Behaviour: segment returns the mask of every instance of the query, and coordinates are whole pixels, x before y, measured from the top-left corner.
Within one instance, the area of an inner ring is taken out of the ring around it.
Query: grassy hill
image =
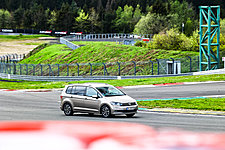
[[[191,69],[187,68],[190,66],[188,62],[187,56],[195,56],[199,54],[197,52],[179,51],[168,50],[152,49],[145,48],[133,46],[121,45],[116,43],[110,42],[73,42],[78,45],[83,45],[79,49],[73,50],[62,44],[56,44],[52,45],[48,44],[42,45],[38,47],[28,54],[26,58],[19,63],[25,64],[74,64],[79,63],[79,67],[80,73],[78,74],[83,76],[90,75],[91,68],[89,63],[93,63],[92,64],[93,75],[101,75],[105,74],[104,66],[103,63],[105,63],[107,69],[106,72],[109,75],[118,75],[118,64],[115,62],[119,62],[121,65],[120,67],[121,75],[133,75],[135,70],[132,61],[139,62],[136,65],[136,75],[143,75],[152,74],[151,64],[149,60],[163,59],[176,58],[184,58],[185,63],[182,62],[182,72],[187,72]],[[78,69],[77,65],[71,65],[70,69],[69,69],[72,74],[72,76],[75,75]],[[64,74],[65,75],[67,71],[67,67],[64,65],[59,69],[61,73],[60,75]],[[157,63],[154,63],[153,67],[154,69],[153,73],[157,75]],[[57,68],[56,66],[52,68],[55,75],[57,73]],[[44,69],[46,76],[48,73],[48,67]],[[165,73],[164,69],[160,69],[164,72],[160,74]],[[36,68],[40,73],[40,68]]]
[[[132,46],[125,45],[121,45],[111,42],[74,42],[75,44],[80,45],[86,45],[74,50],[70,49],[65,45],[59,44],[51,45],[47,45],[46,47],[39,50],[34,50],[31,55],[19,63],[36,64],[62,64],[67,63],[71,64],[76,63],[90,63],[88,62],[95,63],[117,62],[140,61],[146,61],[158,59],[179,58],[190,56],[196,56],[199,54],[196,52],[183,51],[163,50],[157,49],[151,50],[144,48]]]

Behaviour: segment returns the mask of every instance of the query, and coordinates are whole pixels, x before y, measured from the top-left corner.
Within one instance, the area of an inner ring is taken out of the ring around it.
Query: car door
[[[84,103],[86,110],[93,113],[98,112],[100,105],[100,100],[101,98],[100,97],[96,98],[98,97],[91,97],[94,96],[98,96],[99,94],[95,89],[91,87],[87,87],[86,93],[86,97],[84,101]]]
[[[74,86],[71,92],[71,99],[73,103],[74,109],[77,110],[83,110],[84,104],[84,100],[86,97],[85,98],[86,87],[82,86]]]

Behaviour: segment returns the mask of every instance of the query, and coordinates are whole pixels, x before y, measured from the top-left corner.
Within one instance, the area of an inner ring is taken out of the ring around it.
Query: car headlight
[[[122,103],[118,102],[111,102],[110,101],[111,105],[122,106]]]

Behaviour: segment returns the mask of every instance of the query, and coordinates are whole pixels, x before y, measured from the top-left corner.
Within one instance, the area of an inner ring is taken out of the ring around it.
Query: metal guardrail
[[[77,34],[63,37],[70,41],[77,40],[101,40],[105,41],[107,40],[120,41],[126,39],[138,39],[149,38],[151,40],[153,36],[153,34],[133,34],[117,33],[107,33],[103,34]]]
[[[78,48],[79,46],[76,45],[69,41],[101,41],[118,42],[125,42],[123,43],[127,45],[131,44],[131,45],[135,43],[135,40],[140,40],[144,38],[149,38],[147,39],[151,40],[153,36],[153,34],[139,34],[141,35],[133,34],[115,33],[108,33],[104,34],[78,34],[61,37],[60,38],[60,43],[65,44],[69,47],[73,49],[73,50]]]
[[[64,37],[60,37],[60,43],[63,44],[67,45],[69,47],[74,50],[80,47],[81,46],[76,45],[73,43],[69,41],[65,38]]]
[[[172,75],[158,75],[140,76],[92,76],[86,77],[78,76],[74,77],[70,76],[69,77],[61,76],[39,76],[21,75],[17,75],[2,73],[0,73],[0,78],[7,79],[23,80],[30,81],[56,81],[63,81],[67,82],[72,81],[89,80],[115,80],[132,79],[137,79],[148,78],[165,77],[183,76],[187,76],[194,75],[191,73],[182,74]]]
[[[25,54],[8,54],[6,55],[0,56],[0,62],[4,62],[8,63],[12,62],[16,62],[23,59],[24,57],[25,59]]]

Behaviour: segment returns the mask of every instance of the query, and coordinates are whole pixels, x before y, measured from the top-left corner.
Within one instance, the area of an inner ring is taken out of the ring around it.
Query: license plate
[[[131,107],[127,107],[126,110],[133,110],[135,109]]]

